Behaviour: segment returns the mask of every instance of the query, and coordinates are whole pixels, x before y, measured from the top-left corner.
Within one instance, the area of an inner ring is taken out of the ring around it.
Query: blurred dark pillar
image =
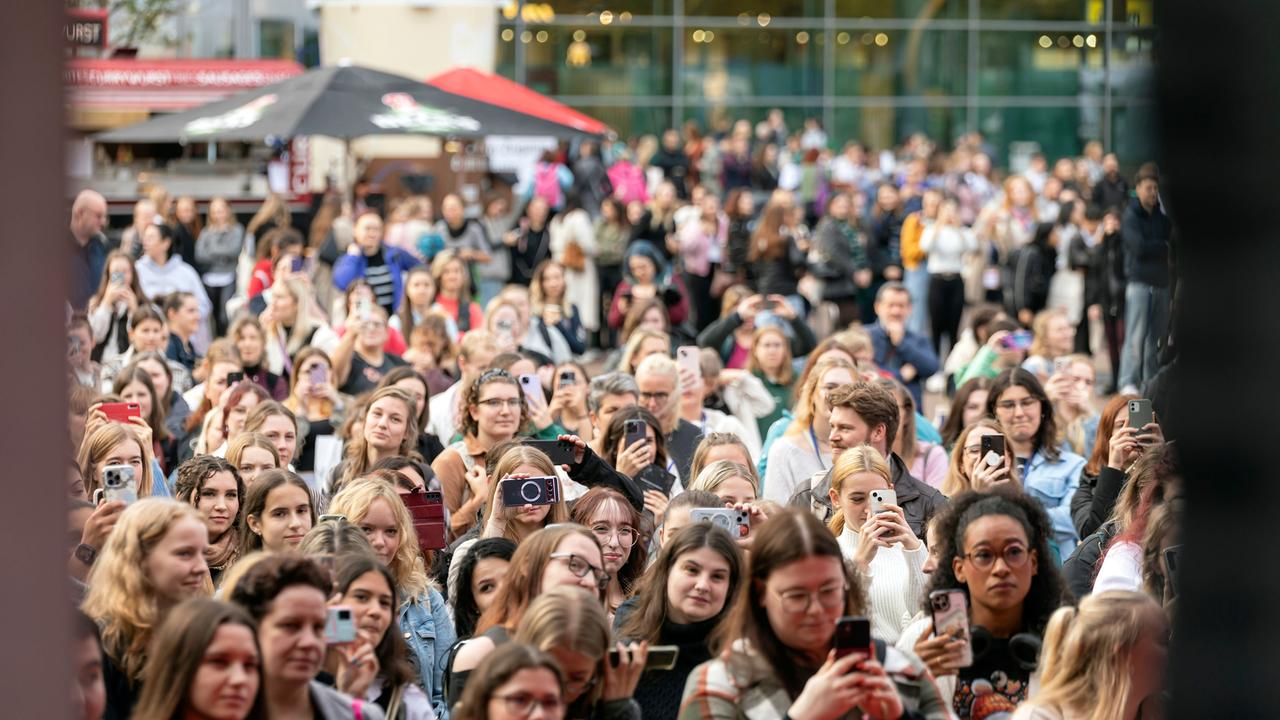
[[[1,716],[15,718],[66,718],[70,686],[67,607],[70,587],[66,571],[66,482],[65,309],[70,224],[63,189],[62,2],[6,3],[0,19],[0,205],[4,222],[0,234],[0,325],[6,338],[0,361],[4,400],[0,404],[0,483],[4,489],[0,509],[0,573],[5,589],[0,614],[0,634],[8,646],[0,673]]]
[[[1280,23],[1280,2],[1157,1],[1158,123],[1161,135],[1163,191],[1179,230],[1183,288],[1177,327],[1181,353],[1167,425],[1182,447],[1187,481],[1188,521],[1184,533],[1184,592],[1177,615],[1171,681],[1173,718],[1272,718],[1280,716],[1280,555],[1280,434],[1276,419],[1280,403],[1280,166],[1280,48],[1273,31]]]

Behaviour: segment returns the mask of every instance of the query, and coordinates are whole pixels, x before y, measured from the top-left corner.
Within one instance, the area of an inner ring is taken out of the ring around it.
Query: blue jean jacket
[[[1079,477],[1086,461],[1082,456],[1063,450],[1057,461],[1049,462],[1038,449],[1028,463],[1023,481],[1025,492],[1040,502],[1046,511],[1052,523],[1053,538],[1062,559],[1069,557],[1079,539],[1070,514],[1070,502],[1079,484]]]
[[[428,589],[427,594],[407,599],[400,607],[399,622],[411,658],[418,670],[422,689],[431,702],[437,720],[449,720],[449,714],[443,693],[443,673],[448,651],[456,641],[456,632],[444,599],[436,589]]]

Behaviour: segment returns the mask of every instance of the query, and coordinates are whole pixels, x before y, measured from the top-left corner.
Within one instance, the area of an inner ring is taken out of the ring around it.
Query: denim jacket
[[[399,621],[412,661],[418,669],[422,689],[430,700],[436,717],[440,720],[449,720],[449,712],[443,693],[443,672],[448,651],[458,639],[444,599],[436,589],[429,588],[425,597],[421,595],[406,600],[400,607]]]
[[[1070,556],[1079,539],[1071,515],[1070,502],[1079,484],[1079,475],[1086,461],[1079,455],[1063,450],[1057,461],[1048,461],[1038,449],[1027,464],[1023,484],[1026,493],[1040,502],[1048,514],[1052,524],[1053,535],[1060,557],[1064,559]]]

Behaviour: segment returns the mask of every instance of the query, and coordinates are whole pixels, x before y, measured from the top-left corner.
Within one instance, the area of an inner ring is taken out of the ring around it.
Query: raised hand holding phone
[[[617,662],[613,662],[612,657],[605,664],[603,692],[602,699],[606,701],[626,699],[632,697],[644,671],[648,653],[649,643],[645,641],[639,643],[633,642],[626,646],[619,642],[615,645]]]
[[[793,703],[787,713],[789,717],[819,720],[834,720],[847,715],[864,695],[855,667],[864,657],[852,654],[839,657],[833,648],[822,666],[806,682],[802,691]]]

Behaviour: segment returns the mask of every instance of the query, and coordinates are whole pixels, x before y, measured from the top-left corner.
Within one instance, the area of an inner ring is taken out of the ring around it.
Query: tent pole
[[[349,137],[344,139],[344,165],[345,195],[346,199],[354,211],[354,185],[356,180],[355,175],[355,162],[352,150],[352,141]]]

